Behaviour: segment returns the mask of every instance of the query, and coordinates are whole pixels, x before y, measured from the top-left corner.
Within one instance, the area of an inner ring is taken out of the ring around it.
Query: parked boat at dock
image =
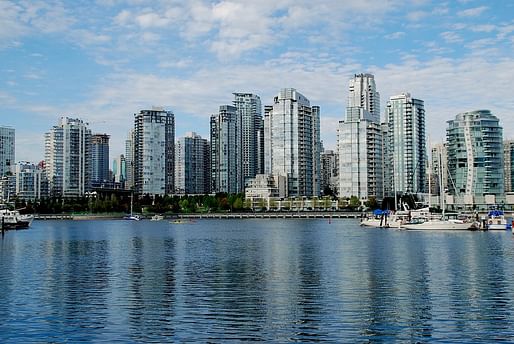
[[[25,229],[30,227],[34,218],[34,215],[24,215],[20,214],[19,210],[9,210],[7,207],[0,209],[0,222],[3,229]]]
[[[499,210],[493,210],[488,213],[487,225],[486,223],[486,225],[488,230],[506,230],[512,228],[511,224],[507,222],[507,220],[504,215],[503,211]]]

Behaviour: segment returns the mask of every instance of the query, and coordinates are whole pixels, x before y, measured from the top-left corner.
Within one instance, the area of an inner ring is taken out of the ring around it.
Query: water
[[[168,222],[88,221],[38,221],[27,231],[7,232],[0,242],[0,343],[56,342],[225,342],[229,341],[306,342],[471,342],[514,341],[514,240],[511,232],[407,232],[395,230],[361,229],[355,220],[258,220],[200,220],[193,224],[172,224]]]

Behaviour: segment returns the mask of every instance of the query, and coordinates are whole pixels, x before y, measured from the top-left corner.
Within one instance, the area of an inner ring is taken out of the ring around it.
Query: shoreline
[[[165,216],[163,220],[186,219],[272,219],[302,219],[300,218],[307,219],[324,218],[329,219],[335,218],[358,219],[362,217],[362,212],[264,212],[262,213],[213,213],[191,214],[176,214]],[[123,217],[127,214],[86,214],[82,215],[72,214],[37,214],[34,219],[37,220],[98,220],[123,220]],[[148,215],[146,216],[141,216],[142,220],[151,220],[152,215]]]

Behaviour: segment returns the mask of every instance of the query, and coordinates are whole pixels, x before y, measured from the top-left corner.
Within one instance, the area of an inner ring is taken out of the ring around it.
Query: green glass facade
[[[455,197],[457,203],[473,204],[475,206],[482,207],[489,203],[486,198],[487,195],[494,195],[496,204],[504,195],[503,143],[503,130],[500,126],[498,118],[488,110],[477,110],[458,114],[454,120],[448,121],[447,135],[448,153],[448,166],[449,172],[448,185],[449,193]]]

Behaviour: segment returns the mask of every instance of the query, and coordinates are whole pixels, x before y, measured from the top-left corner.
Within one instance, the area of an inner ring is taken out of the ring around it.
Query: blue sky
[[[294,87],[321,108],[322,138],[327,149],[335,148],[337,123],[344,118],[348,81],[354,73],[369,72],[374,74],[381,97],[381,113],[390,95],[406,92],[425,101],[427,126],[431,142],[442,141],[445,135],[446,122],[460,112],[478,109],[489,109],[501,119],[505,139],[513,138],[514,120],[514,1],[336,0],[185,1],[104,0],[90,1],[3,1],[0,5],[0,124],[15,127],[17,137],[16,160],[43,160],[43,134],[63,116],[77,117],[89,122],[93,131],[111,134],[111,155],[123,153],[126,134],[131,127],[134,113],[152,106],[162,106],[175,112],[177,138],[192,130],[208,138],[209,115],[217,112],[219,105],[232,103],[232,92],[252,92],[261,96],[263,104],[269,104],[281,87]]]

